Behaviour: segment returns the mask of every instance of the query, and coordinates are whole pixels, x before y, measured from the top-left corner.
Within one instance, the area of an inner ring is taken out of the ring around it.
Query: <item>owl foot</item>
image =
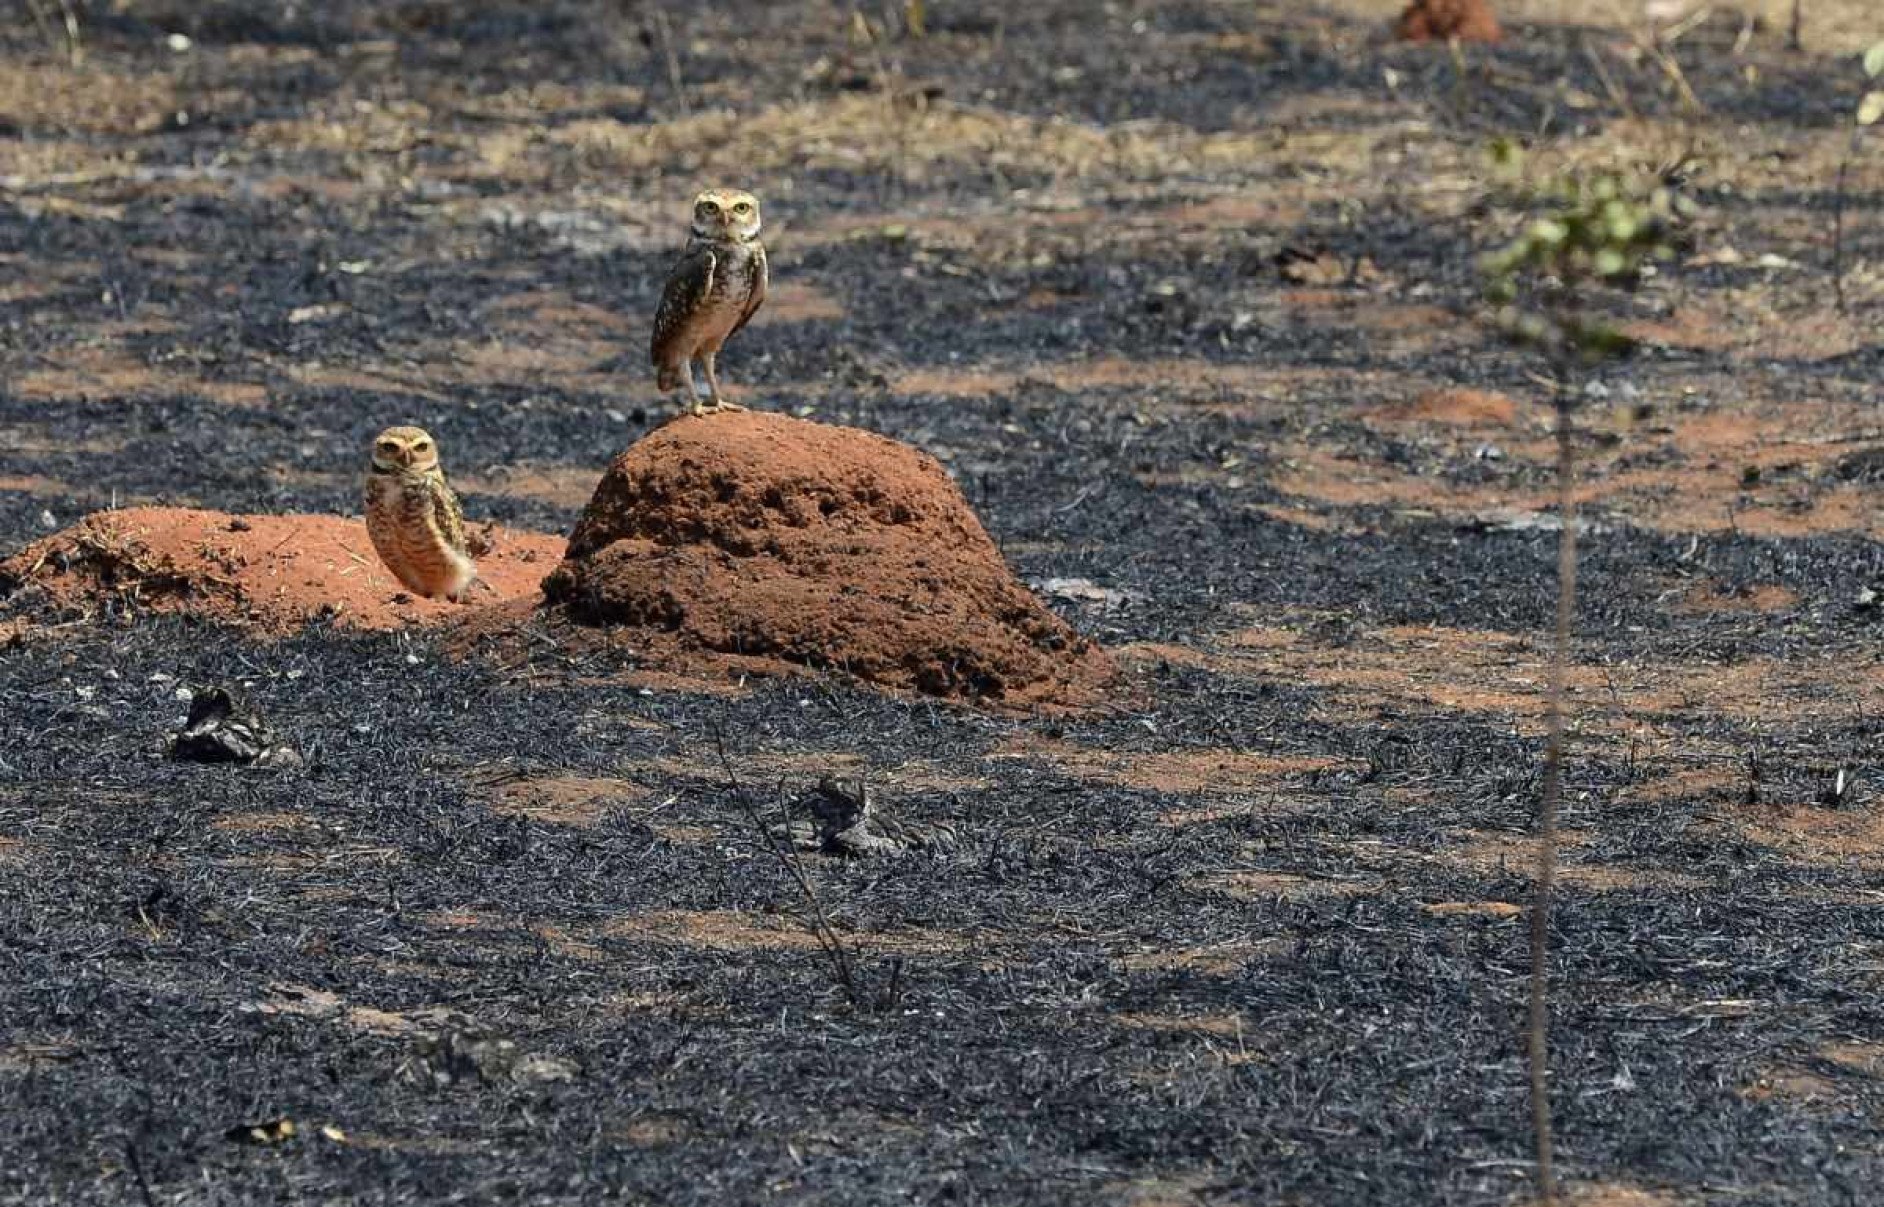
[[[479,590],[495,597],[498,593],[496,588],[488,582],[480,577],[475,577],[457,592],[446,597],[450,602],[463,605],[472,602],[473,595]]]

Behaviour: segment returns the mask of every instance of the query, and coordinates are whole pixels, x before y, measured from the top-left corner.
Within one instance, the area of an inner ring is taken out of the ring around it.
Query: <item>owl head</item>
[[[413,426],[395,426],[382,431],[374,440],[372,451],[372,468],[379,472],[427,471],[438,468],[438,452],[436,443],[426,430]]]
[[[747,242],[757,237],[761,229],[760,203],[752,193],[734,189],[708,189],[695,198],[692,215],[692,234],[698,238]]]

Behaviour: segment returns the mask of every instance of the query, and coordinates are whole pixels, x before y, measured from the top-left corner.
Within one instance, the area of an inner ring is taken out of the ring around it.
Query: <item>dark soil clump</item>
[[[880,435],[756,412],[674,421],[635,444],[613,463],[574,530],[565,562],[544,582],[545,595],[581,623],[643,627],[675,634],[686,649],[766,658],[843,671],[876,684],[936,696],[1010,704],[1083,702],[1111,675],[1110,661],[1017,581],[957,487],[935,459]]]

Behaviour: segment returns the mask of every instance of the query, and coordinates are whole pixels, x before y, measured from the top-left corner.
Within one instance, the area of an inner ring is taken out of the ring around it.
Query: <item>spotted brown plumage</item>
[[[765,250],[758,237],[762,225],[758,200],[752,194],[737,190],[711,189],[695,199],[690,241],[668,276],[654,322],[650,353],[661,391],[686,390],[689,413],[742,409],[721,397],[715,360],[722,346],[748,322],[766,298],[768,267]],[[708,400],[702,405],[692,373],[692,363],[698,359],[708,384]]]
[[[468,550],[461,506],[439,463],[436,444],[427,432],[415,427],[387,428],[375,440],[365,487],[365,518],[369,537],[384,564],[403,585],[418,595],[461,601],[477,579],[475,564]]]

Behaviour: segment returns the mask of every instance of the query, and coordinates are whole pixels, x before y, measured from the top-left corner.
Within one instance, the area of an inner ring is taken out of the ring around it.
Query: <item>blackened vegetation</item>
[[[426,638],[315,631],[267,647],[173,619],[0,631],[0,1199],[9,1202],[782,1202],[1503,1204],[1524,1187],[1523,931],[1499,906],[1526,897],[1539,749],[1527,714],[1350,691],[1269,671],[1259,649],[1232,667],[1184,658],[1254,623],[1299,633],[1310,652],[1362,660],[1398,625],[1530,635],[1548,621],[1549,528],[1378,501],[1306,501],[1274,484],[1302,445],[1455,486],[1541,482],[1537,465],[1385,434],[1357,417],[1401,376],[1525,393],[1524,362],[1458,318],[1476,293],[1471,232],[1392,199],[1360,222],[1332,201],[1270,216],[1174,221],[1171,207],[1318,174],[1297,156],[1073,178],[1092,214],[1053,225],[1035,208],[1056,174],[949,159],[921,179],[819,164],[770,210],[806,228],[848,218],[862,231],[781,247],[780,279],[822,290],[842,316],[755,325],[740,374],[758,404],[860,423],[941,455],[1024,578],[1091,579],[1116,599],[1057,605],[1108,645],[1155,643],[1110,711],[1003,719],[803,679],[724,698],[626,678],[602,655],[544,656],[519,669],[447,660]],[[0,254],[35,287],[0,296],[0,548],[120,496],[247,510],[355,510],[362,442],[394,418],[421,421],[467,462],[593,470],[658,418],[627,329],[622,366],[470,364],[509,293],[555,292],[613,314],[646,315],[679,229],[640,198],[695,183],[682,151],[645,170],[553,157],[521,217],[498,212],[517,184],[497,173],[439,180],[472,134],[678,114],[639,10],[559,3],[88,5],[87,60],[122,73],[186,73],[162,35],[195,39],[181,94],[192,118],[126,134],[25,123],[35,138],[136,155],[144,175],[0,193]],[[1878,1183],[1880,877],[1874,840],[1815,859],[1788,818],[1862,834],[1875,800],[1878,548],[1857,534],[1653,530],[1597,508],[1585,566],[1582,662],[1617,673],[1768,669],[1734,712],[1593,686],[1581,715],[1628,722],[1580,744],[1566,776],[1566,878],[1555,923],[1555,1100],[1565,1173],[1711,1201],[1861,1203]],[[1598,100],[1576,118],[1590,132],[1617,116],[1571,28],[1472,54],[1461,82],[1444,53],[1323,38],[1336,21],[1252,5],[931,4],[931,42],[887,49],[908,80],[967,106],[1288,135],[1318,99],[1405,103],[1451,139],[1538,125],[1561,81]],[[673,23],[691,107],[791,104],[876,67],[820,9],[744,2]],[[854,983],[839,985],[800,886],[728,786],[713,737],[759,801],[805,794],[826,774],[863,777],[886,814],[948,841],[866,859],[799,853]],[[1851,409],[1879,369],[1875,342],[1834,360],[1778,353],[1749,370],[1694,351],[1651,349],[1632,371],[1658,415],[1778,377],[1789,396]],[[1712,23],[1680,51],[1695,92],[1728,119],[1808,132],[1849,112],[1820,63],[1756,45],[1766,86],[1749,87]],[[1270,266],[1284,244],[1370,258],[1396,285],[1334,284],[1358,321],[1413,289],[1455,325],[1437,348],[1306,316]],[[240,687],[300,767],[197,766],[164,757],[191,682]],[[428,137],[391,151],[268,141],[263,124],[419,96]],[[1099,356],[1259,374],[1056,385],[1057,363]],[[473,513],[563,530],[579,501],[468,490]],[[142,373],[33,385],[96,352],[103,331]],[[985,392],[884,388],[903,373],[991,372]],[[1701,585],[1731,602],[1778,583],[1791,597],[1770,610],[1678,608]],[[1762,250],[1753,198],[1710,199],[1749,257]],[[1014,220],[1012,236],[925,232],[915,215]],[[1700,287],[1746,289],[1760,280],[1748,265],[1695,269]],[[1642,113],[1673,112],[1671,98],[1612,62]],[[0,30],[10,63],[46,57],[19,22]],[[1788,305],[1811,300],[1805,273],[1773,286]],[[1375,120],[1339,106],[1309,133]],[[503,92],[546,85],[521,118]],[[1251,787],[1232,756],[1276,763]],[[553,352],[567,316],[529,333]]]
[[[217,686],[190,688],[190,706],[181,728],[171,737],[167,752],[173,760],[201,763],[294,764],[299,758],[291,748],[277,745],[266,721],[245,707],[238,694]]]
[[[1262,797],[1218,802],[1223,816],[1172,830],[1158,816],[1208,800],[1071,780],[1032,760],[985,757],[1021,727],[837,690],[776,685],[736,703],[607,687],[533,689],[392,645],[311,635],[276,649],[253,691],[279,727],[319,751],[304,770],[243,772],[162,761],[150,742],[181,710],[163,675],[254,675],[251,651],[216,647],[180,656],[200,632],[149,621],[118,637],[89,636],[9,656],[4,857],[9,1150],[36,1155],[19,1197],[114,1202],[127,1143],[155,1185],[185,1187],[203,1177],[259,1195],[283,1178],[329,1195],[499,1187],[569,1202],[608,1188],[680,1203],[783,1193],[858,1202],[933,1192],[935,1171],[1036,1202],[1086,1201],[1132,1179],[1202,1177],[1216,1196],[1337,1195],[1342,1202],[1501,1202],[1522,1147],[1522,935],[1510,920],[1428,913],[1424,904],[1520,899],[1527,862],[1465,875],[1434,858],[1460,829],[1522,832],[1534,790],[1535,747],[1456,716],[1342,736],[1378,758],[1292,787],[1293,808]],[[1814,1055],[1826,1042],[1876,1033],[1867,956],[1881,940],[1870,873],[1786,865],[1771,848],[1689,838],[1712,804],[1669,801],[1652,826],[1602,803],[1632,776],[1626,766],[1573,765],[1571,824],[1600,837],[1587,859],[1649,873],[1642,888],[1565,893],[1559,915],[1558,1084],[1570,1167],[1674,1184],[1777,1176],[1779,1202],[1838,1201],[1868,1179],[1873,1082]],[[867,1002],[852,1006],[812,943],[799,889],[752,828],[702,738],[723,726],[734,765],[776,751],[862,752],[878,777],[918,760],[974,772],[985,784],[897,791],[897,814],[957,837],[886,861],[803,856]],[[469,769],[497,764],[527,775],[628,776],[647,794],[583,827],[496,813]],[[1339,747],[1295,725],[1286,695],[1236,699],[1246,747],[1279,753]],[[1154,718],[1167,735],[1211,734],[1226,700],[1207,683],[1166,682]],[[665,912],[742,911],[761,938],[675,937],[645,920]],[[1836,1086],[1837,1103],[1743,1096],[1776,1067],[1798,1064]],[[502,1039],[567,1075],[521,1079],[454,1058]],[[296,1137],[263,1150],[222,1139],[234,1125],[279,1116],[301,1121]],[[1232,872],[1276,873],[1310,890],[1213,894],[1196,882]],[[1082,743],[1136,745],[1139,717],[1071,727]],[[1773,1133],[1787,1137],[1783,1162],[1738,1172]],[[308,989],[341,1003],[307,1009]]]

